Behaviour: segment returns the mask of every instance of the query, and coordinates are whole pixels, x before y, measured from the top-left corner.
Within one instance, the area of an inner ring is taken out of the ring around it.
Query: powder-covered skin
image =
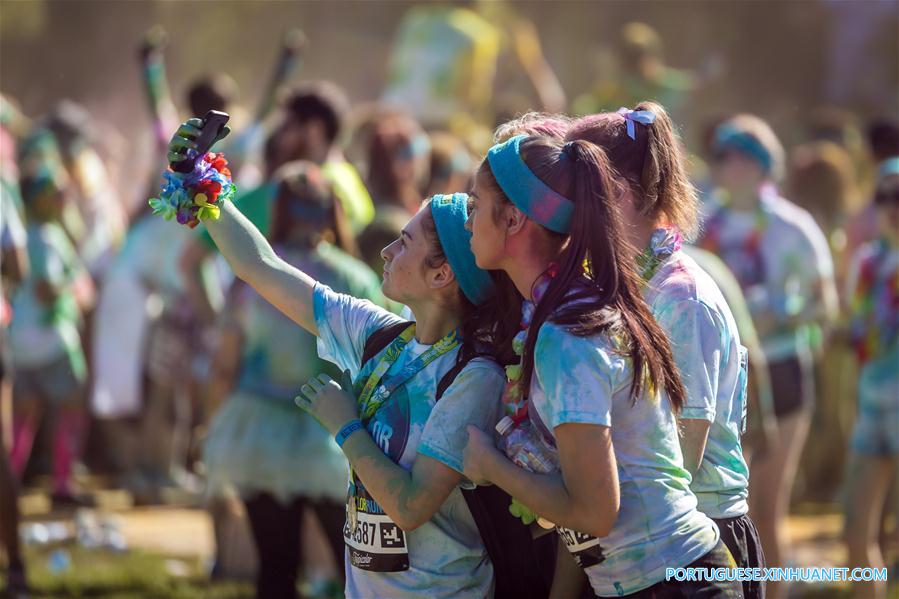
[[[895,330],[895,306],[879,305],[872,308],[882,314],[893,312],[892,331],[886,332],[892,327],[886,322],[880,324],[880,345],[872,350],[861,366],[858,383],[858,411],[855,427],[851,441],[851,448],[856,452],[868,455],[899,455],[899,371],[899,337]],[[877,267],[869,288],[876,297],[866,297],[864,301],[880,302],[887,301],[889,296],[883,293],[883,285],[896,284],[899,271],[899,247],[888,247],[879,242],[863,245],[853,258],[849,274],[849,298],[855,297],[859,279],[860,265],[874,258],[874,252],[883,252],[876,261]],[[868,326],[877,326],[875,322]]]
[[[757,327],[766,357],[772,362],[782,361],[810,351],[815,344],[817,324],[814,315],[819,300],[815,290],[820,287],[834,288],[834,267],[826,238],[809,213],[778,195],[776,189],[768,186],[759,199],[764,227],[760,234],[757,253],[747,249],[747,240],[759,230],[759,216],[750,212],[740,212],[712,204],[707,209],[715,215],[707,220],[703,239],[698,244],[717,254],[730,268],[740,283]],[[715,248],[705,245],[711,237],[718,240]]]
[[[719,531],[713,521],[697,509],[697,499],[690,490],[690,474],[684,469],[674,413],[666,394],[646,391],[633,403],[630,394],[632,373],[630,360],[619,353],[615,343],[606,333],[587,337],[576,337],[557,325],[546,323],[540,328],[535,349],[535,374],[530,385],[530,401],[549,431],[564,423],[585,423],[610,427],[620,486],[620,506],[618,516],[610,534],[599,540],[602,554],[598,563],[585,569],[594,590],[599,596],[615,596],[636,592],[663,580],[666,567],[684,567],[709,552],[719,540]]]
[[[681,419],[701,419],[711,422],[702,462],[690,486],[698,500],[699,509],[712,518],[719,519],[736,517],[748,513],[748,468],[743,457],[740,439],[746,413],[746,350],[741,344],[735,321],[720,291],[712,279],[683,251],[675,251],[659,268],[644,290],[645,298],[659,324],[667,334],[686,393],[686,403],[680,415]]]
[[[419,453],[431,457],[461,473],[463,449],[467,441],[467,425],[472,424],[490,432],[500,417],[501,407],[500,398],[505,381],[502,369],[490,360],[475,358],[458,375],[439,401],[435,402],[436,389],[441,377],[455,365],[457,348],[436,359],[397,389],[367,424],[368,433],[386,455],[406,470],[410,471]],[[351,565],[348,551],[346,565],[346,597],[486,597],[492,592],[493,570],[477,528],[458,486],[453,490],[435,515],[420,527],[406,533],[410,568],[401,572],[376,572],[359,569]],[[402,320],[398,317],[365,301],[336,293],[320,283],[314,291],[315,320],[319,331],[318,350],[320,357],[333,362],[343,370],[350,370],[357,392],[376,365],[384,350],[359,369],[365,341],[374,331]],[[387,374],[392,374],[429,348],[412,339]]]

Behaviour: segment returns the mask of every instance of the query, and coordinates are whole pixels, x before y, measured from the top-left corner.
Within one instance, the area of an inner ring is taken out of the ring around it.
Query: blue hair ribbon
[[[627,134],[632,140],[636,140],[635,123],[640,123],[644,125],[650,125],[655,121],[656,116],[653,112],[641,110],[639,111],[631,110],[622,106],[617,112],[619,114],[623,116],[626,122],[627,130]]]
[[[464,193],[450,194],[433,196],[430,203],[431,213],[435,223],[438,237],[444,252],[464,295],[475,305],[481,305],[490,295],[495,287],[489,272],[478,267],[470,247],[471,233],[464,228],[468,217],[468,195]]]
[[[530,218],[547,228],[558,233],[569,233],[574,204],[568,199],[554,191],[536,176],[520,157],[520,143],[528,136],[520,135],[511,138],[503,143],[495,145],[488,151],[487,158],[493,175],[502,190],[512,203]]]

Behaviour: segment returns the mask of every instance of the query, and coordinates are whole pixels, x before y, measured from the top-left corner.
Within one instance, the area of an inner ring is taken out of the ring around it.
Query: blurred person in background
[[[24,594],[27,588],[24,564],[20,547],[19,530],[20,517],[17,499],[17,481],[10,464],[9,455],[12,439],[12,393],[13,373],[7,332],[12,316],[10,301],[11,291],[30,275],[27,248],[27,237],[20,210],[22,203],[19,191],[18,171],[15,162],[15,140],[10,121],[14,116],[13,111],[0,109],[0,545],[6,552],[6,593],[13,597]]]
[[[434,131],[429,134],[431,151],[430,158],[429,179],[425,188],[424,196],[428,197],[438,194],[449,194],[470,188],[472,179],[474,174],[475,162],[471,154],[463,142],[455,136],[444,131]]]
[[[413,7],[406,12],[397,30],[389,58],[387,82],[381,98],[384,103],[404,108],[428,130],[443,129],[459,137],[478,150],[486,150],[490,143],[490,131],[483,126],[496,121],[494,91],[513,87],[515,76],[523,74],[535,96],[535,104],[547,112],[564,111],[567,101],[563,88],[543,52],[537,30],[533,23],[519,15],[510,2],[495,1],[471,1],[465,5],[424,4]]]
[[[886,566],[881,543],[881,532],[891,484],[895,482],[899,468],[899,321],[899,157],[883,162],[881,176],[874,195],[880,234],[877,239],[861,246],[853,256],[849,274],[850,334],[861,370],[857,382],[858,403],[856,421],[849,446],[850,454],[845,485],[845,538],[848,546],[850,567],[882,568]],[[866,597],[886,597],[886,582],[856,583],[856,593]]]
[[[838,144],[828,141],[815,141],[796,147],[790,152],[787,182],[790,197],[796,204],[810,213],[827,238],[836,269],[836,280],[840,290],[845,282],[845,268],[847,243],[846,224],[857,202],[855,169],[850,154]]]
[[[866,128],[866,132],[868,151],[875,175],[879,180],[880,176],[880,170],[891,158],[899,157],[899,122],[893,117],[884,117],[872,121]],[[874,240],[879,236],[878,213],[876,205],[871,199],[852,216],[847,226],[847,255],[853,255],[860,245]]]
[[[828,502],[838,491],[845,457],[844,448],[852,419],[851,407],[844,399],[854,395],[854,382],[857,377],[853,357],[845,335],[845,313],[841,310],[825,352],[823,346],[815,361],[818,396],[818,405],[813,417],[813,428],[823,434],[811,435],[800,466],[807,482],[803,496]],[[794,148],[790,153],[787,180],[788,195],[792,201],[809,212],[827,237],[835,268],[835,279],[842,306],[846,306],[845,289],[848,260],[846,253],[847,242],[845,228],[850,215],[856,204],[855,168],[851,157],[844,147],[832,141],[815,141]]]
[[[780,196],[777,184],[784,174],[784,151],[775,134],[763,120],[751,115],[738,115],[722,123],[715,131],[713,176],[718,188],[699,246],[719,256],[733,272],[742,287],[768,360],[778,432],[776,442],[754,462],[750,486],[750,513],[758,526],[768,566],[786,566],[791,560],[785,522],[798,464],[808,432],[815,398],[813,357],[820,349],[823,339],[822,329],[832,323],[838,308],[833,266],[826,238],[809,213]],[[785,584],[777,582],[768,584],[768,593],[775,599],[785,596]]]
[[[622,27],[617,49],[620,71],[611,77],[609,73],[602,73],[600,79],[589,92],[574,99],[571,109],[574,114],[593,114],[619,106],[632,106],[648,97],[664,105],[675,122],[682,123],[685,117],[684,112],[686,102],[696,85],[695,76],[688,71],[673,68],[665,64],[662,39],[656,30],[647,24],[639,22],[629,22]]]
[[[31,271],[13,297],[13,315],[9,335],[15,372],[12,467],[20,478],[28,463],[38,426],[45,417],[51,420],[53,447],[53,500],[65,504],[77,501],[72,470],[81,450],[85,426],[83,403],[87,369],[79,329],[82,314],[93,305],[94,289],[90,276],[60,224],[64,208],[69,199],[69,179],[61,163],[45,162],[38,165],[32,162],[22,176],[21,187],[26,216],[27,246]]]
[[[397,207],[385,206],[379,208],[372,222],[358,235],[357,242],[360,258],[375,272],[379,269],[383,269],[384,260],[381,256],[381,250],[398,238],[405,224],[408,220],[408,213],[404,210]]]
[[[851,162],[853,180],[860,180],[870,176],[870,169],[865,150],[865,144],[859,116],[852,111],[833,106],[824,105],[810,110],[804,125],[806,141],[810,143],[819,142],[830,142],[836,144],[848,154]]]
[[[185,389],[185,372],[178,370],[191,354],[187,347],[197,342],[178,334],[179,329],[166,324],[177,310],[192,309],[177,267],[182,251],[193,235],[186,229],[167,226],[161,219],[149,218],[148,210],[133,222],[122,247],[113,260],[100,284],[91,355],[92,383],[89,406],[106,439],[111,466],[121,477],[121,485],[133,492],[138,503],[157,501],[162,486],[176,484],[170,470],[182,468],[191,408]],[[196,320],[196,316],[187,312],[181,319]],[[175,401],[188,405],[174,406]],[[212,278],[204,274],[204,281]]]
[[[267,138],[264,151],[264,182],[257,187],[243,191],[235,201],[236,206],[264,235],[269,231],[272,205],[275,199],[275,186],[269,178],[282,165],[295,160],[307,160],[319,165],[325,177],[330,183],[353,232],[358,234],[374,217],[374,208],[369,193],[354,167],[345,160],[338,144],[349,104],[342,90],[334,84],[326,81],[315,81],[296,86],[282,97],[279,121]],[[182,256],[180,267],[188,291],[204,322],[211,323],[221,304],[212,302],[203,287],[200,268],[204,261],[215,253],[215,245],[204,230],[188,244]]]
[[[219,322],[219,343],[210,384],[210,403],[220,405],[210,425],[204,452],[210,495],[221,495],[236,487],[245,505],[259,557],[257,597],[296,597],[297,566],[309,559],[301,554],[303,509],[312,508],[326,534],[334,562],[342,575],[344,505],[345,487],[348,474],[345,458],[325,430],[308,414],[295,408],[293,398],[301,384],[322,370],[339,377],[335,368],[317,357],[315,337],[295,325],[245,283],[238,281]],[[384,305],[379,279],[366,265],[349,255],[355,251],[344,215],[319,167],[309,162],[293,162],[283,166],[274,176],[278,186],[269,238],[279,257],[337,290]]]
[[[414,119],[405,114],[389,111],[375,116],[369,127],[366,183],[376,207],[387,206],[397,206],[412,215],[418,211],[429,177],[431,148],[429,137]]]
[[[125,233],[126,217],[123,205],[111,182],[105,165],[95,147],[93,119],[84,107],[70,100],[63,100],[55,106],[45,120],[47,128],[52,132],[58,144],[62,160],[71,181],[72,202],[78,209],[83,228],[74,240],[80,257],[96,281],[101,277]]]

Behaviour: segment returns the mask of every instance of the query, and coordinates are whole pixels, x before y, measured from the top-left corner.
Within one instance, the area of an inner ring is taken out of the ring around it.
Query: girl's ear
[[[507,234],[514,234],[520,232],[524,227],[527,221],[526,215],[519,209],[513,205],[507,205],[503,207],[504,213],[504,220],[507,230]]]
[[[455,280],[455,275],[448,261],[444,261],[438,268],[431,269],[428,275],[428,284],[431,289],[440,289],[445,288]]]

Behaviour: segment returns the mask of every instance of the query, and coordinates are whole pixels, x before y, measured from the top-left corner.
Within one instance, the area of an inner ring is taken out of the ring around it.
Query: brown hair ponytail
[[[662,216],[671,224],[677,226],[686,240],[694,240],[698,232],[698,200],[696,192],[687,175],[682,145],[672,122],[664,108],[658,103],[646,101],[637,105],[634,110],[652,112],[656,120],[650,125],[634,124],[635,140],[627,136],[627,124],[623,116],[617,113],[605,113],[587,116],[575,121],[569,129],[566,140],[583,139],[600,146],[606,153],[616,173],[627,182],[640,201],[638,207],[645,216],[655,218]]]
[[[589,336],[605,331],[627,339],[622,351],[631,358],[633,367],[632,396],[635,400],[643,392],[646,375],[657,387],[665,389],[676,411],[683,407],[685,395],[666,336],[654,319],[640,292],[638,276],[631,261],[622,249],[625,243],[614,198],[615,183],[606,154],[593,143],[581,140],[564,142],[547,138],[529,137],[521,143],[521,156],[533,173],[556,192],[574,202],[571,230],[565,248],[560,257],[558,272],[536,308],[530,331],[537,331],[546,320],[565,326],[570,333],[579,336]],[[527,336],[522,360],[523,380],[530,380],[534,367],[534,350],[537,334]],[[503,200],[508,201],[491,176],[488,180]],[[585,261],[589,266],[589,277],[584,276]]]

